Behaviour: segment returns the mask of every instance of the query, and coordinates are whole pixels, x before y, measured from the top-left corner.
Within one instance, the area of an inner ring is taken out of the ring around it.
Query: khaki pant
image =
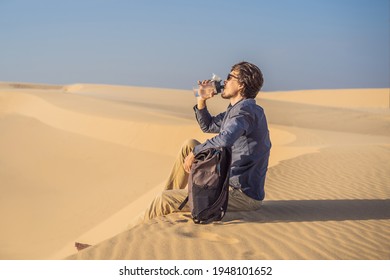
[[[184,170],[183,165],[184,160],[186,157],[193,149],[197,145],[201,143],[196,140],[192,139],[186,141],[183,145],[177,157],[169,177],[161,194],[156,197],[144,214],[144,221],[155,218],[154,217],[166,215],[175,212],[179,212],[178,208],[188,194],[187,186],[189,174]],[[227,211],[247,211],[258,210],[261,206],[263,202],[251,198],[246,195],[240,190],[229,187],[229,198]],[[185,212],[189,212],[188,202],[185,207],[180,211]]]

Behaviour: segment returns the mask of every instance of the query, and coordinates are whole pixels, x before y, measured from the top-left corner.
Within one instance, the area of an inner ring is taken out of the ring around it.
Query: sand
[[[389,103],[390,89],[313,90],[286,92],[262,92],[256,101],[266,110],[273,145],[266,185],[266,198],[260,211],[228,213],[222,221],[208,225],[194,225],[188,213],[176,213],[128,228],[160,191],[180,146],[188,137],[203,141],[211,136],[201,132],[195,120],[192,108],[195,102],[192,91],[93,84],[59,85],[45,85],[2,82],[0,86],[0,259],[204,259],[390,259],[390,114]],[[210,111],[216,113],[225,109],[228,101],[216,97],[208,102]],[[79,252],[74,247],[74,241],[89,243],[93,246]]]

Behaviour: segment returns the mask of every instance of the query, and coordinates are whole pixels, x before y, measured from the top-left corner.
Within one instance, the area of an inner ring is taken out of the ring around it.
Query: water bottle
[[[207,98],[212,96],[212,94],[216,95],[222,92],[224,88],[224,83],[223,85],[222,80],[220,77],[213,73],[211,81],[208,85],[205,85],[193,87],[193,92],[196,98],[197,97],[201,96],[203,98]]]

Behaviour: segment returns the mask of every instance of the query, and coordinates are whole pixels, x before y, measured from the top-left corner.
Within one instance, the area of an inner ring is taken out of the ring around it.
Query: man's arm
[[[202,131],[206,133],[219,133],[221,128],[222,122],[226,113],[226,112],[221,113],[218,115],[213,117],[209,112],[205,106],[201,111],[197,106],[199,106],[197,104],[195,107],[194,105],[195,116],[198,123]]]
[[[251,118],[250,114],[238,114],[232,118],[226,128],[222,131],[216,136],[197,146],[194,149],[185,159],[183,165],[185,171],[189,173],[192,165],[194,161],[195,155],[202,150],[213,147],[231,147],[238,138],[242,135],[246,133],[250,126]]]
[[[204,110],[202,109],[206,108],[206,100],[202,99],[203,98],[198,98],[197,103],[197,109],[200,110]]]
[[[219,133],[222,121],[224,117],[225,113],[220,114],[214,117],[208,112],[206,101],[211,98],[215,95],[214,91],[210,87],[210,80],[206,80],[202,81],[198,81],[199,90],[211,91],[206,94],[197,96],[197,104],[194,108],[196,119],[201,128],[203,132],[208,133]]]
[[[228,121],[225,125],[223,130],[219,134],[203,143],[196,146],[193,151],[195,155],[201,151],[208,148],[217,147],[232,147],[236,140],[241,136],[248,133],[251,129],[251,124],[253,121],[253,116],[251,116],[250,112],[247,112],[240,110],[241,111],[229,117]]]

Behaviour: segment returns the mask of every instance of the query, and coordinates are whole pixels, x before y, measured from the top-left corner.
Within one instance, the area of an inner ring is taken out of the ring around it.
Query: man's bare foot
[[[75,242],[75,247],[76,247],[78,251],[85,249],[91,246],[92,245],[80,243],[79,242]]]

